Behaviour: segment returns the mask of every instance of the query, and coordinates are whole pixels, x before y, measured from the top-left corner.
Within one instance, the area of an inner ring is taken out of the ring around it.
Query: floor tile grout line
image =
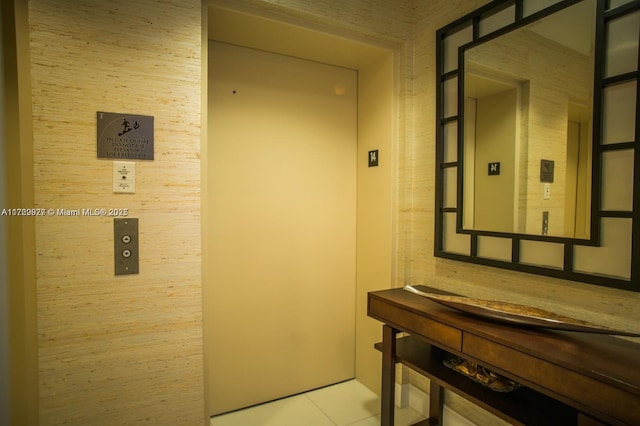
[[[310,392],[306,392],[308,393],[303,394],[319,411],[325,416],[336,426],[341,426],[332,418],[315,402],[309,395]]]
[[[329,414],[325,412],[325,410],[309,396],[313,391],[302,394],[307,397],[311,402],[314,405],[336,426],[348,426],[353,425],[366,420],[370,418],[375,418],[379,416],[379,414],[372,415],[362,418],[353,421],[346,424],[341,424],[332,418]],[[354,380],[356,379],[351,379]]]
[[[352,422],[342,426],[352,426],[359,423],[363,422],[371,418],[375,418],[374,419],[379,417],[379,415],[374,415]]]

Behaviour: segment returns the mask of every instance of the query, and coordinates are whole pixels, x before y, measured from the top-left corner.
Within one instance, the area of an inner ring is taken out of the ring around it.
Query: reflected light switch
[[[135,193],[135,162],[127,162],[113,161],[113,193]]]

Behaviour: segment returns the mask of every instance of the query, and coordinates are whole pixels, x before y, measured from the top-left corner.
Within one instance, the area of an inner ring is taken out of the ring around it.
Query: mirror
[[[436,140],[434,253],[435,257],[640,292],[640,208],[638,110],[639,103],[640,0],[494,0],[436,31]],[[484,153],[484,139],[496,144],[499,137],[507,144]],[[503,194],[496,179],[508,176]],[[505,217],[489,223],[481,214]],[[483,193],[481,178],[491,183]],[[495,98],[488,106],[482,105],[490,98]],[[567,28],[573,37],[564,37]],[[490,213],[480,211],[488,206]]]
[[[461,49],[460,63],[463,74],[460,117],[462,125],[463,144],[460,153],[463,166],[458,178],[462,188],[462,229],[582,239],[589,239],[591,226],[591,175],[593,132],[593,100],[596,0],[584,0],[514,30],[480,43],[472,43]]]

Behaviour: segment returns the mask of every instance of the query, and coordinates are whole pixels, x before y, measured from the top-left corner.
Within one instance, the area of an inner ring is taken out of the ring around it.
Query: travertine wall
[[[332,32],[343,32],[351,37],[363,39],[368,38],[375,42],[387,41],[394,44],[400,42],[409,40],[414,20],[414,11],[418,3],[411,0],[351,0],[346,2],[337,0],[243,0],[239,2],[232,0],[210,0],[211,3],[220,4],[227,3],[236,6],[240,4],[250,6],[291,18],[298,18],[301,24],[311,27],[318,25],[325,27],[330,27]]]
[[[201,27],[201,3],[197,0],[116,0],[105,2],[94,0],[29,0],[29,19],[31,42],[35,207],[49,209],[128,208],[128,217],[139,218],[140,248],[140,274],[114,277],[113,252],[113,217],[68,217],[53,215],[36,218],[36,233],[40,411],[40,424],[117,425],[150,423],[160,425],[203,424],[205,419],[202,351],[200,221]],[[112,189],[112,161],[96,156],[96,111],[155,116],[155,161],[137,161],[136,194],[113,194]]]

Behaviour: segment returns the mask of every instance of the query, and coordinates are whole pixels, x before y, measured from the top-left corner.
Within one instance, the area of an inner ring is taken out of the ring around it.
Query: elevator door
[[[208,344],[206,354],[211,415],[226,412],[353,378],[355,352],[356,171],[357,125],[357,71],[216,42],[210,42],[207,165],[206,270],[205,331]]]

